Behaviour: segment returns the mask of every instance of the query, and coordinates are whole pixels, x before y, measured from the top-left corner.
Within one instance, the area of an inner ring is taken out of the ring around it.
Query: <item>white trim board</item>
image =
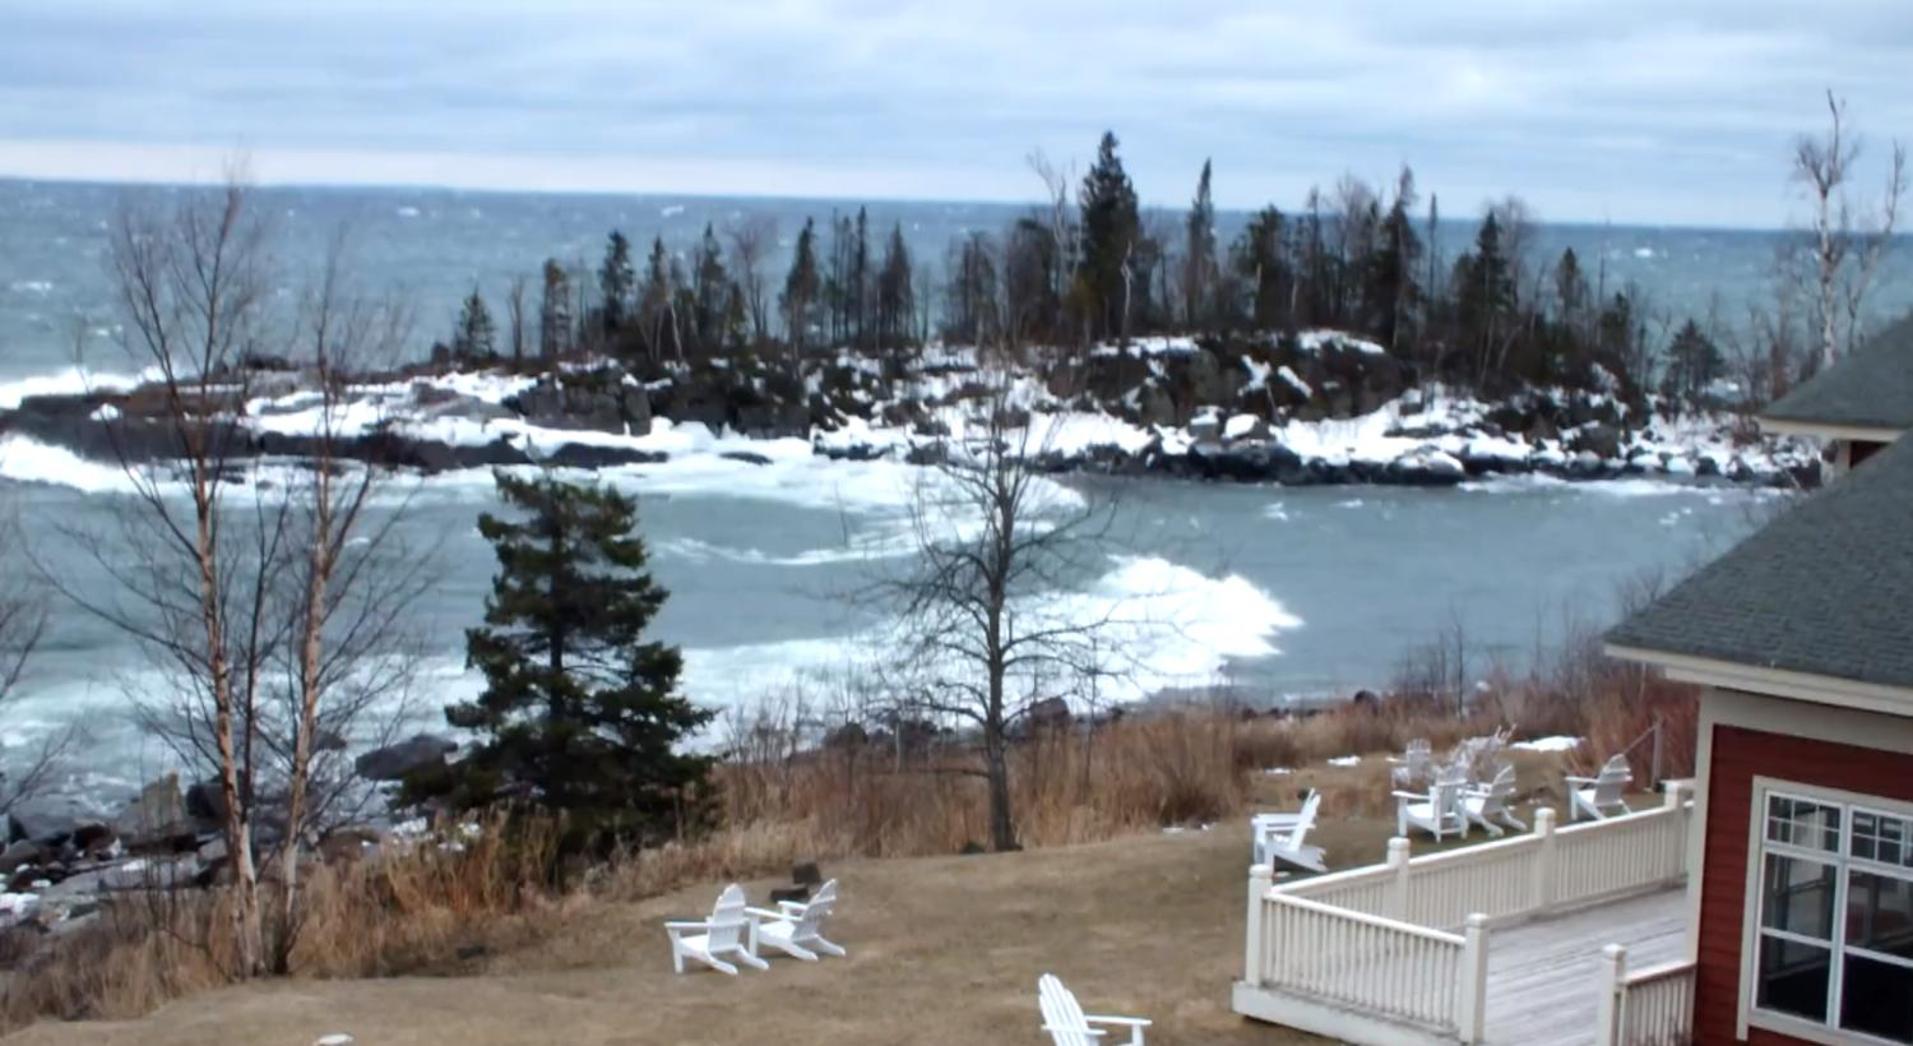
[[[1755,419],[1763,431],[1776,434],[1815,436],[1831,439],[1850,440],[1885,443],[1896,442],[1903,432],[1894,428],[1768,418],[1763,416]]]
[[[1871,683],[1803,672],[1754,666],[1707,657],[1666,652],[1652,649],[1611,643],[1603,645],[1608,656],[1662,667],[1669,679],[1709,686],[1913,718],[1913,688]]]

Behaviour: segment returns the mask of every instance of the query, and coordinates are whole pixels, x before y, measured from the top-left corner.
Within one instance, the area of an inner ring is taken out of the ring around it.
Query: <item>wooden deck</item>
[[[1617,943],[1627,946],[1630,969],[1685,958],[1686,891],[1674,888],[1596,907],[1557,918],[1535,921],[1492,933],[1489,948],[1486,1039],[1493,1046],[1587,1046],[1595,1041],[1599,961],[1604,946]]]

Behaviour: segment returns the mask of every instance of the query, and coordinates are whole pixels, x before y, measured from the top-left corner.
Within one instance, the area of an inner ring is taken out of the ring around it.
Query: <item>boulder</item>
[[[50,857],[42,844],[29,840],[19,840],[11,843],[0,853],[0,874],[10,874],[24,865],[35,865],[43,863]]]
[[[1610,425],[1596,422],[1585,426],[1576,433],[1570,445],[1572,450],[1589,452],[1604,460],[1619,457],[1621,452],[1622,437],[1619,430]]]
[[[113,829],[130,849],[167,842],[176,836],[191,832],[183,794],[180,788],[177,774],[169,774],[149,784],[114,818]]]
[[[444,764],[445,757],[456,750],[457,744],[444,738],[428,734],[420,734],[404,741],[372,750],[360,755],[354,762],[355,769],[360,776],[370,781],[398,781],[417,770]]]

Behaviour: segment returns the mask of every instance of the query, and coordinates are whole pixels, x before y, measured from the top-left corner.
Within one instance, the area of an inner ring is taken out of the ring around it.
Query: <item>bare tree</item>
[[[522,274],[518,274],[510,281],[507,297],[510,353],[513,373],[522,372],[526,353],[527,339],[526,308],[527,278]]]
[[[19,686],[46,633],[49,612],[43,589],[9,564],[0,582],[0,710],[6,709],[19,694]],[[0,776],[0,815],[10,812],[17,803],[41,793],[58,768],[61,760],[79,736],[77,724],[52,731],[30,751],[11,761]],[[15,524],[10,520],[0,524],[0,555],[13,556],[21,549]]]
[[[999,376],[976,437],[945,444],[940,462],[923,473],[910,508],[917,555],[902,573],[879,583],[897,609],[920,708],[968,723],[978,731],[984,762],[979,774],[987,781],[991,847],[999,852],[1017,847],[1008,755],[1012,727],[1040,700],[1071,694],[1077,681],[1106,673],[1107,644],[1099,649],[1094,637],[1112,622],[1113,614],[1083,616],[1043,596],[1078,584],[1102,563],[1111,507],[1103,497],[1076,495],[1045,480],[1040,463],[1045,447],[1026,420],[1013,418],[1002,394],[1009,384]]]
[[[245,190],[235,181],[217,194],[191,194],[170,213],[125,210],[111,238],[111,258],[125,319],[122,346],[137,364],[158,376],[137,398],[125,401],[106,428],[128,478],[131,496],[119,501],[115,533],[65,531],[116,582],[111,591],[60,589],[81,607],[133,637],[161,668],[166,686],[137,700],[144,722],[187,763],[212,770],[230,871],[227,901],[236,976],[248,977],[288,963],[297,925],[298,858],[302,839],[347,788],[342,774],[323,772],[322,749],[333,754],[362,711],[390,698],[408,677],[407,660],[392,656],[405,636],[403,609],[422,589],[424,556],[382,555],[398,512],[369,524],[366,510],[382,474],[376,467],[347,468],[343,423],[349,364],[398,345],[404,322],[400,310],[349,303],[343,292],[338,245],[295,327],[287,328],[269,311],[266,230],[247,208]],[[236,420],[238,409],[258,392],[249,359],[264,346],[295,347],[308,363],[319,419],[308,439],[312,458],[279,483],[243,482],[250,435]],[[268,946],[257,853],[261,824],[281,830],[279,932]]]
[[[727,229],[730,259],[729,264],[742,293],[750,323],[753,343],[761,346],[769,335],[769,325],[765,266],[772,248],[776,245],[777,227],[775,218],[767,214],[751,213]]]
[[[1795,140],[1791,178],[1805,187],[1812,213],[1808,235],[1812,267],[1802,276],[1811,281],[1811,304],[1817,332],[1820,366],[1830,366],[1859,342],[1864,304],[1891,245],[1899,205],[1908,187],[1905,145],[1893,143],[1887,178],[1877,206],[1857,208],[1847,190],[1863,145],[1858,136],[1849,134],[1846,124],[1846,104],[1829,90],[1826,97],[1830,123],[1821,135],[1802,135]]]

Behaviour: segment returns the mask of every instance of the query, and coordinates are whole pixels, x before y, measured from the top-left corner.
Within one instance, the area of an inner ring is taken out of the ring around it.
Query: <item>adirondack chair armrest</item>
[[[1599,779],[1594,777],[1583,777],[1570,775],[1564,777],[1564,781],[1571,785],[1593,786],[1597,783]]]
[[[1391,793],[1393,797],[1400,799],[1422,801],[1430,801],[1432,796],[1428,793],[1419,793],[1396,790]]]
[[[810,902],[799,902],[786,900],[777,902],[778,907],[785,916],[793,918],[803,915],[810,906]]]
[[[1117,1025],[1131,1027],[1149,1027],[1154,1023],[1148,1019],[1108,1015],[1090,1015],[1086,1014],[1084,1018],[1087,1022],[1093,1023]]]
[[[761,921],[766,920],[778,922],[790,921],[791,916],[785,912],[753,907],[748,907],[744,909],[747,916],[752,917],[754,921]]]
[[[1065,1028],[1059,1029],[1046,1023],[1042,1027],[1042,1031],[1050,1033],[1061,1031],[1073,1034],[1085,1034],[1092,1037],[1100,1038],[1108,1035],[1108,1031],[1092,1028]]]
[[[681,933],[709,931],[712,927],[712,923],[707,920],[692,921],[680,920],[678,921],[667,921],[664,926],[668,933],[675,937]]]

